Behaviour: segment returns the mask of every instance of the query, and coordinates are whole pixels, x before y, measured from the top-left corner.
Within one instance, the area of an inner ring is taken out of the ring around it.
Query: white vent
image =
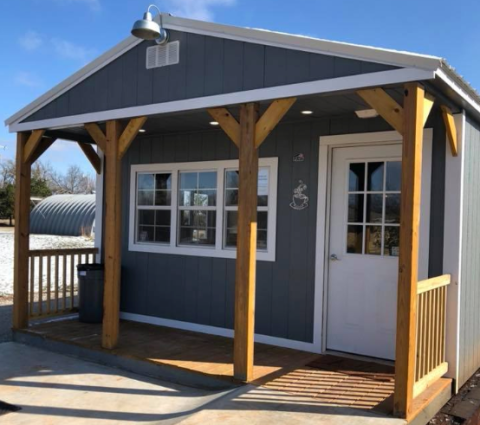
[[[161,67],[178,64],[179,63],[180,41],[176,41],[163,45],[155,46],[147,48],[146,59],[146,68],[149,69]]]

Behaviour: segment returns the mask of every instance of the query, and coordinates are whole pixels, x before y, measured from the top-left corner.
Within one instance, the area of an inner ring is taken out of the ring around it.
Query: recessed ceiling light
[[[218,126],[220,124],[216,121],[212,121],[211,120],[210,125],[214,126]]]
[[[309,115],[313,114],[313,111],[309,110],[304,110],[300,112],[304,115]]]
[[[146,130],[144,129],[140,129],[139,132],[142,133],[146,132]]]
[[[358,118],[365,119],[374,118],[379,116],[378,112],[374,109],[366,109],[364,110],[359,110],[355,111],[355,115],[356,114]]]

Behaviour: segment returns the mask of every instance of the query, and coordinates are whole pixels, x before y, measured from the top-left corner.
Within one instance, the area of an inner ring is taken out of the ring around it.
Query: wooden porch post
[[[401,215],[397,315],[394,407],[394,414],[408,420],[411,414],[413,396],[416,344],[416,314],[419,236],[421,189],[422,149],[424,114],[424,89],[416,83],[407,83],[405,87],[403,126],[403,147],[402,156]]]
[[[106,126],[105,149],[105,159],[106,163],[105,170],[105,248],[104,313],[103,324],[102,347],[112,350],[117,345],[119,333],[120,284],[121,266],[121,161],[119,157],[119,141],[121,133],[119,121],[107,121]]]
[[[13,314],[13,329],[20,329],[28,327],[28,277],[29,267],[28,263],[29,241],[30,213],[30,193],[31,171],[31,162],[24,162],[25,148],[29,137],[29,133],[17,133],[16,170],[15,207],[14,259],[14,291]]]
[[[246,382],[252,379],[253,373],[255,289],[257,226],[257,192],[258,170],[258,150],[255,143],[255,131],[258,114],[258,104],[250,103],[241,106],[240,115],[239,166],[238,232],[235,289],[234,377]]]

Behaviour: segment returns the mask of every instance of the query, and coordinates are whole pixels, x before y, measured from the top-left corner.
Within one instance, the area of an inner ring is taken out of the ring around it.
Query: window
[[[399,256],[400,207],[401,161],[373,161],[371,162],[357,162],[348,164],[348,188],[347,197],[348,207],[346,252],[353,254],[362,254],[384,256]]]
[[[210,162],[132,165],[129,249],[133,251],[152,252],[230,258],[236,257],[238,206],[238,161],[217,161]],[[276,194],[277,190],[277,158],[259,159],[257,219],[257,256],[258,260],[275,261]]]

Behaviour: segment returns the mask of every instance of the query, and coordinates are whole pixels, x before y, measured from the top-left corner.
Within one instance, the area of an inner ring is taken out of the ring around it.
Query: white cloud
[[[51,42],[56,53],[61,57],[67,59],[77,60],[86,63],[95,55],[96,51],[93,49],[88,49],[84,47],[62,39],[58,38],[52,38]]]
[[[25,50],[29,51],[33,51],[39,48],[43,43],[43,38],[41,35],[34,31],[28,31],[24,36],[20,37],[19,42],[19,43]]]
[[[200,20],[212,21],[214,17],[214,14],[212,9],[218,6],[230,6],[234,5],[236,0],[166,0],[161,3],[172,9],[165,11],[177,16]]]
[[[20,85],[34,88],[43,86],[43,83],[41,79],[36,75],[30,72],[25,71],[21,71],[15,76],[14,80],[17,85]]]

